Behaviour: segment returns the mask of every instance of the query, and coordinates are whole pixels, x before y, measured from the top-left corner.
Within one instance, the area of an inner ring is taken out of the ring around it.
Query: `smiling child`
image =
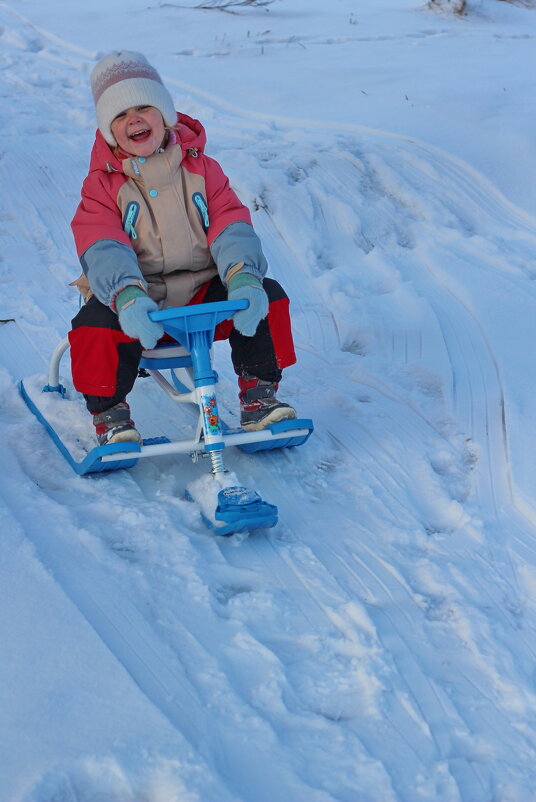
[[[96,65],[90,76],[98,126],[90,160],[90,170],[82,188],[82,198],[71,225],[83,274],[76,283],[85,298],[69,333],[74,387],[84,395],[100,444],[141,439],[130,414],[127,397],[136,380],[142,349],[152,349],[163,334],[160,324],[152,321],[148,313],[159,308],[232,299],[248,299],[249,306],[218,326],[215,339],[229,338],[233,366],[238,378],[242,428],[258,430],[278,420],[297,417],[293,407],[275,398],[283,369],[295,362],[287,295],[277,281],[266,277],[267,264],[247,207],[240,202],[218,162],[204,154],[206,135],[200,122],[175,110],[173,100],[154,67],[139,53],[123,51],[109,54]]]

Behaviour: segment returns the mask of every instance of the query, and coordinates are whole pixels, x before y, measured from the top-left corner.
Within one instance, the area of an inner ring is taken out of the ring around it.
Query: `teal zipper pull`
[[[135,226],[140,208],[139,203],[132,201],[127,206],[123,221],[123,228],[132,240],[137,240],[137,235],[135,230]]]

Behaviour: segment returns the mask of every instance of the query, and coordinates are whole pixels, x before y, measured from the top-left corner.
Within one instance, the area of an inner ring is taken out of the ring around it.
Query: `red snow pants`
[[[120,327],[117,314],[92,296],[73,319],[69,336],[73,382],[76,390],[84,395],[89,412],[96,415],[124,400],[134,385],[142,352],[141,344],[123,333]],[[223,321],[216,327],[215,340],[229,339],[233,367],[238,377],[253,376],[271,382],[281,381],[282,369],[296,362],[292,336],[289,309],[289,299],[279,283],[272,279],[264,279],[263,284],[269,300],[268,317],[261,321],[254,336],[246,337],[234,329],[232,320]],[[227,290],[217,276],[202,286],[189,304],[227,300]]]

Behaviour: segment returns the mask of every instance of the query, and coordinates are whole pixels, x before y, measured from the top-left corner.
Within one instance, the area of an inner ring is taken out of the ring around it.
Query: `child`
[[[216,328],[216,339],[229,338],[233,365],[238,378],[242,428],[257,431],[278,420],[297,417],[295,410],[275,397],[283,368],[295,363],[287,295],[276,281],[265,277],[267,265],[247,208],[238,200],[219,164],[204,154],[205,132],[199,121],[175,111],[172,99],[158,73],[140,53],[122,51],[109,54],[97,64],[90,75],[98,125],[89,171],[82,188],[82,198],[71,225],[84,274],[76,282],[86,302],[73,320],[69,336],[74,387],[85,396],[100,445],[123,441],[140,441],[126,399],[136,379],[142,349],[152,349],[163,334],[162,326],[149,318],[148,313],[159,308],[233,299],[247,299],[250,306]]]

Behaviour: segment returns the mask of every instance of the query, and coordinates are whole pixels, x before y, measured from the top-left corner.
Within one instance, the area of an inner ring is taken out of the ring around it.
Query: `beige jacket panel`
[[[194,204],[185,207],[184,198],[190,198],[197,192],[206,195],[203,177],[181,168],[181,148],[170,148],[144,161],[139,159],[126,159],[123,163],[124,173],[130,177],[120,189],[117,200],[123,218],[130,203],[135,202],[139,207],[131,243],[137,256],[140,269],[149,286],[149,294],[158,302],[164,302],[164,306],[183,305],[188,302],[200,286],[217,275],[217,269],[211,256],[201,218]]]

